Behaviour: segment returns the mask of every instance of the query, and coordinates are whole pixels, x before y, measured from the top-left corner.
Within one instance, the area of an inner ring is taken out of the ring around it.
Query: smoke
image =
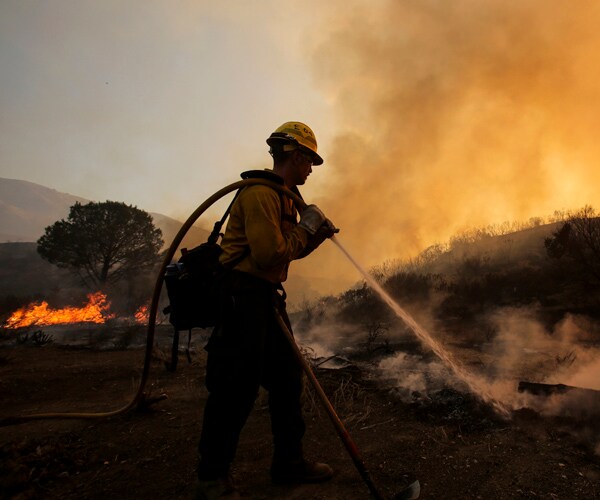
[[[408,402],[437,405],[444,402],[446,397],[450,397],[454,416],[470,410],[459,409],[462,400],[453,397],[441,389],[449,387],[474,394],[505,418],[512,417],[511,410],[531,409],[546,417],[566,417],[576,424],[567,426],[583,443],[592,444],[596,453],[600,455],[596,422],[600,411],[600,391],[594,389],[600,387],[600,352],[597,342],[600,326],[584,316],[568,314],[549,330],[537,317],[542,312],[531,308],[499,308],[489,313],[486,323],[495,336],[481,346],[481,339],[474,345],[465,345],[470,338],[478,338],[465,331],[451,344],[443,333],[437,332],[432,336],[389,299],[388,304],[406,323],[422,342],[425,350],[409,349],[394,342],[386,342],[386,346],[393,354],[380,358],[375,370],[383,384],[392,384],[394,395]],[[378,359],[363,340],[368,336],[368,324],[348,324],[339,320],[341,311],[329,303],[329,309],[309,309],[304,325],[309,327],[303,338],[309,339],[312,352],[331,357],[346,352],[354,359]],[[520,381],[575,386],[563,391],[560,386],[534,386],[554,391],[538,394],[517,391]],[[431,327],[432,321],[427,321],[426,306],[420,305],[419,317],[421,323]],[[402,329],[394,327],[392,339],[396,341],[403,337]],[[430,348],[438,356],[432,360],[427,353]],[[386,292],[381,290],[383,300]]]
[[[600,394],[592,391],[600,389],[600,351],[591,341],[598,333],[598,325],[583,316],[568,314],[549,331],[536,317],[536,311],[530,309],[509,308],[497,310],[489,316],[498,333],[484,352],[493,368],[489,373],[490,378],[497,381],[491,391],[496,397],[514,409],[531,408],[545,415],[556,415],[578,417],[588,417],[600,414]],[[540,396],[527,393],[517,393],[516,388],[519,381],[535,382],[546,384],[562,384],[579,388],[568,392]]]
[[[404,396],[409,397],[415,392],[426,394],[434,387],[439,388],[444,387],[443,380],[447,380],[450,375],[449,370],[442,365],[439,361],[424,362],[421,356],[414,356],[403,352],[399,352],[391,356],[384,359],[378,364],[378,369],[385,378],[395,383],[396,387],[401,388]]]
[[[359,261],[370,266],[391,258],[411,256],[435,242],[444,241],[463,228],[551,214],[554,210],[579,207],[600,195],[600,174],[596,133],[600,122],[600,64],[596,64],[600,17],[600,4],[588,0],[566,7],[563,2],[534,0],[519,2],[464,0],[453,2],[399,0],[370,2],[339,2],[315,43],[313,61],[314,77],[333,105],[337,127],[318,183],[325,186],[317,202],[342,230],[341,237]],[[327,270],[332,274],[339,269],[335,256],[328,259]]]
[[[596,355],[595,359],[590,359],[579,368],[576,372],[565,378],[565,383],[568,385],[591,388],[596,390],[600,390],[600,360]]]
[[[596,347],[600,326],[584,316],[568,314],[549,330],[538,318],[538,311],[532,308],[499,308],[489,314],[487,321],[496,333],[492,339],[482,345],[457,346],[444,339],[445,360],[431,355],[426,344],[422,351],[405,343],[413,339],[400,324],[392,324],[384,338],[378,338],[377,343],[387,340],[393,353],[388,355],[381,354],[375,370],[384,383],[394,385],[396,395],[408,401],[412,400],[415,392],[422,396],[427,396],[445,387],[471,391],[492,404],[501,414],[508,415],[506,409],[518,410],[527,407],[547,416],[565,416],[588,419],[600,415],[600,391],[600,371],[600,350]],[[349,324],[335,319],[339,311],[331,307],[320,315],[319,321],[300,329],[303,346],[307,345],[315,356],[322,357],[349,355],[353,359],[369,352],[368,324]],[[563,393],[536,395],[517,391],[519,381],[535,382],[543,384],[562,384],[577,388]],[[419,322],[428,324],[426,310],[419,305]],[[464,339],[477,338],[468,332],[463,332]],[[432,331],[433,337],[440,342],[440,332]]]
[[[307,329],[299,328],[301,336],[302,345],[308,348],[315,357],[327,357],[335,355],[343,355],[352,350],[361,342],[364,342],[365,333],[360,325],[355,325],[336,321],[328,316],[317,324],[312,325]],[[329,310],[329,314],[333,316],[335,313]]]
[[[526,379],[530,381],[553,384],[561,383],[591,389],[600,389],[600,383],[593,378],[599,352],[595,347],[585,344],[598,330],[597,326],[585,317],[568,314],[549,331],[536,317],[536,313],[533,309],[503,308],[491,314],[490,320],[495,326],[497,333],[493,341],[486,350],[488,355],[494,359],[494,371],[498,378]]]

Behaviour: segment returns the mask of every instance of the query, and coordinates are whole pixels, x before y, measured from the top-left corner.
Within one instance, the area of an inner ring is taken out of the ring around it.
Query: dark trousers
[[[274,316],[274,307],[277,307],[284,320],[289,323],[284,302],[273,284],[244,273],[233,271],[225,278],[222,293],[222,321],[215,329],[206,347],[208,354],[206,373],[206,384],[209,394],[205,407],[202,431],[198,449],[200,458],[198,472],[199,479],[212,479],[226,475],[234,458],[240,433],[252,409],[261,385],[268,391],[274,450],[273,461],[296,460],[302,456],[302,439],[305,429],[301,406],[301,396],[303,388],[302,368]]]

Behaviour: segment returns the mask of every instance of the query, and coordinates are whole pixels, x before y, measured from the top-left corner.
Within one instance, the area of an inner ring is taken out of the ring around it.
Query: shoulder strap
[[[278,175],[273,172],[273,171],[265,169],[266,170],[253,170],[245,171],[240,174],[243,180],[244,179],[261,178],[278,184],[283,185],[284,183],[283,179]]]
[[[289,189],[301,199],[303,200],[303,198],[300,192],[297,187],[298,186],[295,186]],[[301,213],[302,211],[296,204],[295,202],[294,204],[298,213]]]
[[[278,184],[283,185],[284,183],[283,179],[272,171],[270,170],[251,170],[242,172],[241,177],[244,179],[256,178],[260,178],[268,180],[274,182]],[[304,199],[296,186],[289,189],[300,198]],[[300,208],[297,205],[296,208],[299,213],[301,212]],[[284,195],[280,193],[280,200]]]
[[[289,223],[295,224],[297,223],[297,219],[295,215],[286,213],[285,208],[284,210],[285,204],[285,200],[286,196],[282,193],[279,193],[280,204],[281,208],[281,224],[284,221],[291,222]]]
[[[240,194],[243,189],[239,189],[236,193],[233,199],[227,208],[224,214],[221,219],[215,222],[213,229],[211,233],[208,238],[207,242],[212,244],[216,244],[220,234],[223,225],[228,216],[231,209],[234,203]]]

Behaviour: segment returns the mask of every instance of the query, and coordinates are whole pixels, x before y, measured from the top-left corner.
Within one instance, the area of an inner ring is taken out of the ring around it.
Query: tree
[[[574,268],[581,280],[590,285],[596,286],[600,285],[600,218],[596,216],[595,210],[589,206],[585,207],[569,217],[558,230],[545,240],[545,245],[548,255],[553,258],[561,259],[566,257],[574,264]]]
[[[70,269],[79,274],[87,285],[101,286],[108,284],[113,284],[124,278],[129,277],[156,264],[163,243],[161,230],[154,226],[152,218],[147,212],[120,202],[107,201],[99,203],[92,202],[84,205],[77,203],[71,207],[67,220],[63,219],[46,228],[45,233],[38,241],[37,250],[41,257],[57,266]]]

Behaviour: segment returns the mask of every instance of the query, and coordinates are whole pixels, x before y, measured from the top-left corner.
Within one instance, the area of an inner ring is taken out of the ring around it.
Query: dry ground
[[[490,411],[468,396],[449,389],[408,405],[355,368],[339,370],[317,370],[317,375],[345,422],[373,475],[387,495],[394,492],[411,476],[419,478],[425,499],[506,499],[510,498],[587,499],[600,498],[600,458],[593,452],[599,431],[594,423],[542,418],[528,409],[517,412],[509,422],[497,419]],[[180,499],[193,497],[195,457],[206,393],[203,387],[204,356],[201,350],[189,365],[183,358],[176,374],[167,373],[160,360],[155,360],[149,384],[153,394],[166,392],[170,397],[148,410],[97,420],[40,420],[0,427],[0,485],[2,498],[86,499],[127,498]],[[135,392],[142,364],[142,349],[104,351],[56,346],[0,346],[0,418],[23,413],[47,411],[103,411],[123,407]],[[234,473],[245,499],[369,499],[369,493],[339,440],[325,412],[317,406],[308,391],[306,399],[307,434],[305,442],[308,455],[330,463],[337,473],[328,484],[297,487],[272,486],[269,480],[270,426],[264,395],[260,396],[241,438]]]

